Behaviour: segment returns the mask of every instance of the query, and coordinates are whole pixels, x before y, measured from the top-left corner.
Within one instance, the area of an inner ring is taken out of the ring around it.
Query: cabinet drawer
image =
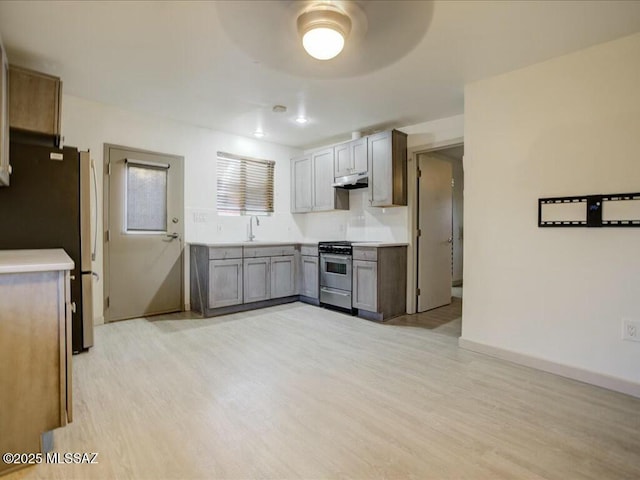
[[[209,259],[212,260],[225,259],[242,258],[242,247],[209,247]]]
[[[353,260],[377,261],[377,248],[373,247],[353,247]]]
[[[265,257],[291,255],[295,255],[295,245],[291,245],[271,246],[266,246],[246,247],[245,245],[243,254],[244,258]]]
[[[310,256],[318,256],[318,249],[317,245],[301,245],[301,255]]]

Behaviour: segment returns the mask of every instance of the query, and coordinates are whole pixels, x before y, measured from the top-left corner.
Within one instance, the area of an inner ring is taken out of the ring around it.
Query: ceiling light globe
[[[345,41],[343,35],[335,29],[323,27],[314,28],[305,33],[302,40],[303,46],[309,55],[319,60],[328,60],[334,58],[343,50]]]

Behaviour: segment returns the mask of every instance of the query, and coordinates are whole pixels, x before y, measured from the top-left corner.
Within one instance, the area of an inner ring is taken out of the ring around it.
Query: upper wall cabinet
[[[9,186],[9,178],[11,171],[9,163],[9,133],[8,110],[8,63],[5,51],[3,46],[0,38],[0,186]]]
[[[326,211],[340,209],[349,210],[349,200],[348,191],[333,188],[334,151],[332,147],[315,151],[309,155],[291,159],[291,178],[292,184],[291,213],[302,213],[314,211]]]
[[[11,65],[9,69],[9,121],[11,128],[58,137],[60,136],[60,111],[62,83],[60,78]]]
[[[310,154],[302,157],[291,159],[291,213],[303,213],[312,211],[312,162]]]
[[[341,144],[334,147],[335,152],[334,165],[334,177],[337,178],[357,174],[366,173],[368,170],[367,147],[367,138],[365,137]]]
[[[367,142],[369,173],[369,202],[371,206],[381,207],[394,206],[407,206],[407,134],[396,130],[392,130],[372,135],[367,137]]]

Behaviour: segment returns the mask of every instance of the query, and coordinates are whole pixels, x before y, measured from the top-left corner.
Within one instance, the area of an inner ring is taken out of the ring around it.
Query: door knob
[[[174,232],[175,233],[167,233],[166,235],[168,238],[175,239],[179,237],[179,234]]]
[[[448,237],[447,242],[451,244],[453,241],[453,237]]]

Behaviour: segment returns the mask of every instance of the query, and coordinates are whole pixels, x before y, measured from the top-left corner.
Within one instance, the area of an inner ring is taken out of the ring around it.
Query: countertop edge
[[[0,274],[39,272],[49,271],[72,270],[75,266],[74,262],[63,249],[42,249],[28,250],[0,250]]]

